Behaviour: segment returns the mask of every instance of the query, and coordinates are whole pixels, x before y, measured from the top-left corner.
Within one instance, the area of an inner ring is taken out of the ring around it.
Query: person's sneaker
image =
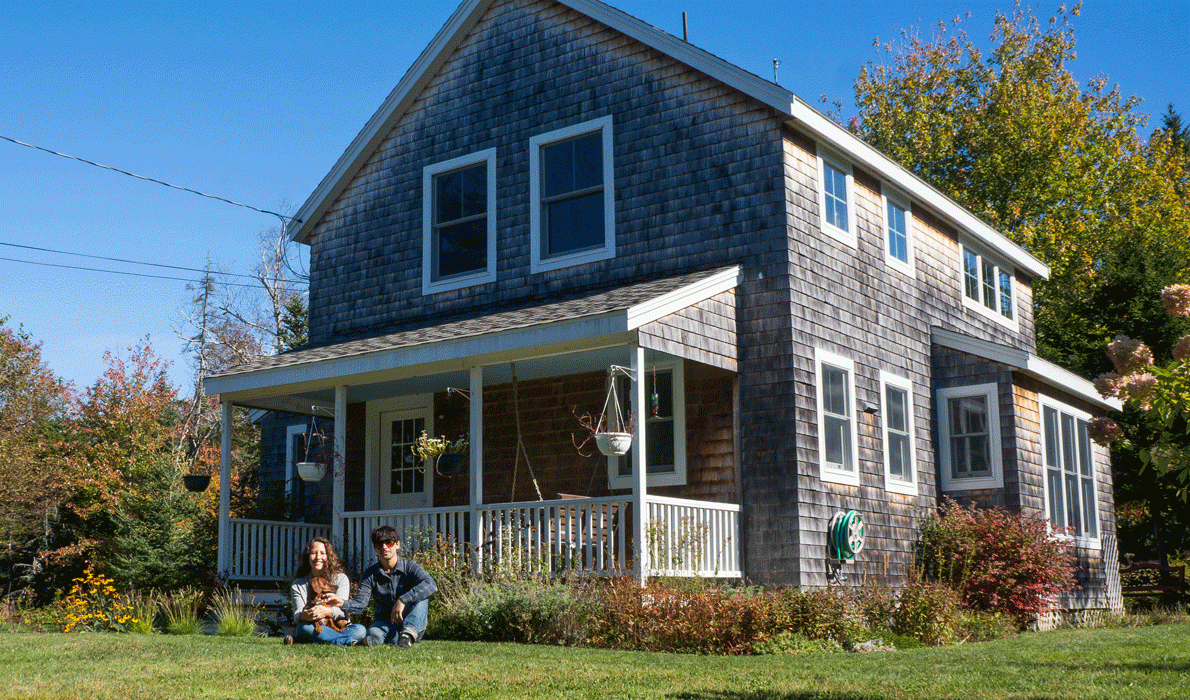
[[[355,645],[370,647],[374,646],[375,642],[373,638],[369,635],[367,635],[359,640],[355,642]]]
[[[290,645],[294,644],[294,639],[293,635],[288,635],[288,634],[284,636],[283,643],[285,645]]]
[[[397,645],[402,648],[411,648],[414,642],[413,638],[410,634],[406,633],[402,633],[398,640]]]

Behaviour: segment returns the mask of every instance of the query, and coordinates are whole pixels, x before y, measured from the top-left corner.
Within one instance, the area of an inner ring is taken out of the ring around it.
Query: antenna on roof
[[[689,44],[688,34],[688,30],[687,13],[682,11],[683,36],[683,40]]]
[[[773,60],[773,73],[774,77],[773,82],[778,85],[778,68],[781,62],[775,58]]]

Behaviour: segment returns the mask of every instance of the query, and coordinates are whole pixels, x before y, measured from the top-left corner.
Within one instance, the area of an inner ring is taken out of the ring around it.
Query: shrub
[[[958,593],[944,584],[925,580],[915,575],[911,575],[902,589],[895,605],[890,612],[890,629],[893,633],[912,637],[927,645],[934,646],[945,645],[955,638],[962,625],[964,609]]]
[[[256,619],[263,606],[250,603],[241,591],[237,588],[224,587],[216,590],[212,597],[211,608],[217,621],[216,634],[223,636],[252,636],[256,631]]]
[[[778,613],[777,625],[802,634],[811,639],[832,639],[848,647],[865,632],[864,615],[853,593],[840,588],[802,590],[793,588],[785,588],[776,590],[774,595]]]
[[[959,634],[966,641],[988,641],[1013,636],[1017,629],[1016,619],[998,612],[966,611],[961,622]]]
[[[126,626],[133,618],[131,607],[121,601],[111,579],[94,571],[94,566],[88,565],[83,577],[74,579],[72,589],[62,604],[65,616],[64,632],[87,630],[92,631],[127,631]]]
[[[1052,610],[1058,595],[1075,587],[1073,558],[1066,544],[1049,533],[1045,521],[1012,514],[1001,508],[986,509],[964,508],[949,500],[937,514],[926,519],[921,525],[918,543],[919,564],[927,576],[950,586],[959,592],[965,605],[973,609],[1002,612],[1015,618],[1020,628],[1026,626],[1040,613]]]
[[[572,585],[530,579],[510,582],[474,582],[466,594],[442,598],[441,611],[432,631],[433,636],[459,640],[577,645],[585,642],[589,605]]]
[[[162,609],[164,614],[166,631],[171,634],[197,634],[201,628],[197,615],[202,601],[202,592],[196,589],[188,587],[179,590],[164,598],[162,602]]]
[[[128,632],[138,634],[150,634],[155,631],[157,624],[157,618],[160,612],[161,603],[160,596],[153,592],[142,593],[132,590],[127,597],[128,604],[132,610],[133,618],[127,626]]]

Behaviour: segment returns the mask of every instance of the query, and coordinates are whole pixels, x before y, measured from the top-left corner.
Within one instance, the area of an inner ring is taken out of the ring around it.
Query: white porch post
[[[470,542],[473,548],[474,564],[478,569],[482,562],[482,525],[480,521],[479,507],[483,501],[483,366],[472,366],[470,370],[470,402],[469,406],[470,444]]]
[[[230,482],[232,447],[233,414],[231,402],[221,399],[221,451],[220,494],[218,517],[218,537],[217,572],[221,575],[231,573],[232,554],[231,549],[230,516]]]
[[[630,409],[636,416],[633,439],[632,490],[634,517],[634,565],[637,579],[643,585],[647,580],[650,565],[647,533],[648,507],[645,499],[647,483],[645,425],[647,417],[644,379],[645,373],[645,349],[634,343],[629,346],[632,375]]]
[[[346,547],[343,538],[344,534],[343,513],[345,506],[345,469],[347,389],[346,385],[336,385],[335,392],[333,453],[332,518],[332,540],[340,551],[355,551]]]

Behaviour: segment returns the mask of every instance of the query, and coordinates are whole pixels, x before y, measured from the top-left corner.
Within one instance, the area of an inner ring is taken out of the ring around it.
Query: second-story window
[[[821,228],[823,232],[853,247],[857,244],[854,219],[853,180],[850,168],[834,157],[819,155],[818,160],[820,180],[819,200],[821,215]]]
[[[969,306],[1003,322],[1014,322],[1015,318],[1013,287],[1014,276],[1010,268],[1003,267],[977,249],[962,243],[961,248],[963,285],[965,302]]]
[[[530,138],[530,149],[532,264],[533,271],[557,269],[614,256],[614,199],[612,173],[612,125],[610,116]]]
[[[907,199],[891,193],[883,193],[882,198],[884,206],[886,240],[884,254],[886,265],[911,277],[915,276],[913,256],[912,218]]]
[[[423,294],[470,286],[495,279],[495,149],[490,149],[426,167],[423,172]]]

